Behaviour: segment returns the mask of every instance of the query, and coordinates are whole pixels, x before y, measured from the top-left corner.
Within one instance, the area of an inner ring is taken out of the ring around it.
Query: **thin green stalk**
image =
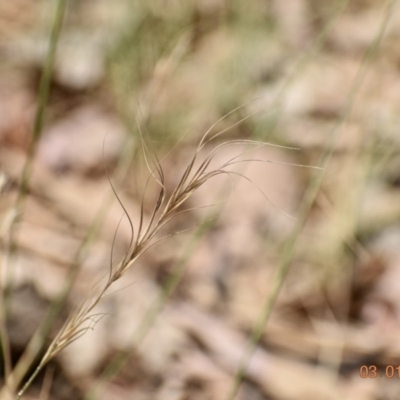
[[[87,253],[88,249],[98,235],[107,212],[114,198],[113,194],[111,191],[103,201],[86,235],[77,251],[67,277],[62,288],[53,302],[47,314],[40,327],[31,340],[24,353],[21,357],[13,372],[14,378],[14,385],[18,386],[24,376],[43,347],[47,338],[56,319],[65,305],[69,294],[75,282]],[[125,150],[117,168],[117,174],[116,178],[117,182],[122,182],[125,178],[129,170],[130,163],[132,162],[132,154],[134,150],[134,146],[125,146]],[[28,388],[45,364],[41,362],[20,393],[23,393]]]
[[[57,297],[54,301],[46,317],[41,326],[32,339],[14,371],[19,382],[33,361],[42,349],[49,334],[54,321],[57,317],[65,304],[69,294],[77,277],[87,250],[90,245],[98,233],[110,204],[115,199],[112,191],[109,196],[104,200],[94,221],[80,247],[74,259],[72,267],[69,271],[63,287]],[[125,146],[125,151],[116,170],[118,171],[116,181],[117,185],[121,183],[126,177],[128,170],[134,159],[133,154],[135,147]],[[126,98],[119,106],[121,110],[122,117],[129,129],[132,137],[133,133],[132,127],[136,124],[132,123],[129,112],[126,107],[130,99]],[[44,366],[45,362],[34,372],[35,377],[30,377],[28,384],[24,387],[23,391],[27,389],[36,376]]]
[[[25,201],[28,190],[30,177],[37,144],[43,129],[46,108],[48,101],[53,70],[57,46],[65,13],[67,0],[59,0],[57,6],[55,13],[49,41],[49,46],[40,82],[38,96],[38,102],[34,122],[31,141],[27,153],[27,158],[22,173],[21,183],[19,188],[15,205],[12,211],[12,219],[9,230],[8,246],[7,246],[3,275],[4,278],[2,296],[0,303],[0,338],[3,356],[4,368],[6,377],[10,376],[12,363],[10,351],[10,346],[7,332],[5,328],[6,324],[7,305],[12,291],[14,276],[13,266],[15,265],[16,257],[16,239],[19,223],[21,220]]]
[[[262,336],[288,272],[294,255],[298,238],[302,231],[316,197],[320,189],[325,173],[326,167],[328,166],[334,151],[334,146],[338,138],[342,128],[350,115],[355,103],[357,95],[364,81],[369,66],[381,43],[383,35],[387,26],[397,0],[392,0],[387,4],[383,20],[373,42],[368,49],[361,64],[360,69],[356,77],[350,90],[349,98],[343,114],[334,127],[332,131],[322,156],[320,164],[323,169],[319,174],[316,174],[306,193],[301,206],[298,219],[294,228],[286,243],[283,254],[270,294],[267,298],[258,321],[255,326],[251,334],[249,341],[249,350],[244,354],[236,374],[232,385],[225,400],[233,400],[245,376],[246,370],[252,356]]]

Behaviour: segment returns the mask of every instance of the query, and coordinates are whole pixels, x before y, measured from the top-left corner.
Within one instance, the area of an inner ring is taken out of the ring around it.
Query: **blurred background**
[[[180,214],[163,229],[162,235],[174,234],[149,249],[112,288],[95,310],[102,318],[92,329],[53,359],[28,390],[25,399],[201,400],[227,399],[253,331],[259,327],[260,342],[246,369],[235,399],[252,400],[352,399],[373,400],[400,399],[400,323],[400,4],[374,0],[325,1],[309,0],[147,0],[69,0],[59,40],[45,118],[29,170],[29,184],[18,223],[14,222],[18,194],[32,138],[39,88],[57,2],[52,0],[0,0],[0,243],[3,289],[9,291],[6,323],[14,366],[74,270],[79,274],[47,340],[53,338],[63,321],[92,291],[111,263],[117,264],[130,244],[131,232],[126,217],[116,229],[124,213],[111,187],[110,180],[137,230],[142,201],[146,217],[150,214],[157,198],[157,185],[152,182],[144,193],[148,172],[140,139],[141,134],[162,163],[168,194],[174,190],[204,133],[221,134],[205,146],[202,158],[226,140],[258,140],[269,143],[243,158],[262,160],[237,165],[237,171],[251,180],[223,177],[210,180],[185,203]],[[287,242],[301,214],[303,200],[321,171],[305,166],[319,166],[325,153],[332,154],[314,203],[299,234],[290,268],[267,324],[261,323],[275,284],[279,266],[288,253]],[[216,167],[250,149],[243,143],[216,153]]]

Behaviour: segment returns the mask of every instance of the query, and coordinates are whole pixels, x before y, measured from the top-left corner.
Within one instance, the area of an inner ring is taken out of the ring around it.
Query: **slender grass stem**
[[[50,308],[38,331],[36,332],[17,365],[14,370],[16,384],[18,384],[26,373],[33,361],[37,356],[43,347],[55,320],[58,316],[66,303],[69,294],[78,275],[84,259],[91,244],[98,235],[108,209],[111,203],[114,198],[111,192],[104,200],[100,206],[95,218],[80,246],[75,256],[72,266],[69,271],[65,283]],[[127,175],[132,157],[131,156],[134,150],[133,146],[126,146],[125,151],[117,168],[117,182],[122,181]],[[40,371],[39,367],[35,372],[35,377],[30,377],[27,386],[22,390],[26,390]]]
[[[252,331],[249,341],[248,349],[244,355],[237,371],[231,387],[226,397],[226,400],[233,400],[245,376],[247,367],[256,348],[265,331],[266,325],[271,315],[281,289],[288,273],[295,253],[297,241],[302,231],[312,207],[321,187],[327,166],[329,165],[334,149],[342,128],[349,117],[354,107],[360,89],[365,80],[366,74],[371,62],[376,54],[382,40],[383,35],[387,26],[397,0],[392,0],[386,4],[384,16],[374,40],[369,47],[362,62],[358,73],[351,87],[345,111],[332,130],[320,162],[322,168],[322,172],[316,173],[306,193],[301,206],[298,219],[292,232],[288,239],[284,248],[283,253],[270,294],[263,306],[262,311],[257,322]]]
[[[26,161],[22,173],[21,181],[12,215],[9,231],[8,244],[6,251],[5,262],[3,266],[3,280],[0,307],[0,323],[1,327],[0,332],[0,336],[4,367],[6,379],[6,386],[11,385],[13,387],[11,368],[12,363],[9,340],[5,326],[7,315],[7,306],[9,302],[12,291],[14,278],[14,268],[16,260],[16,238],[18,231],[19,223],[22,218],[23,210],[29,186],[30,177],[37,144],[43,129],[45,114],[49,96],[51,82],[57,47],[66,9],[67,0],[58,0],[50,36],[48,50],[39,86],[37,107],[32,132],[31,140],[28,148]]]

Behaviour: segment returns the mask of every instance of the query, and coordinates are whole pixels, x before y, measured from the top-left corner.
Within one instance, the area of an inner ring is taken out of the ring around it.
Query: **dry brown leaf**
[[[318,398],[331,399],[344,398],[343,386],[334,380],[331,373],[323,368],[318,368],[271,354],[262,349],[258,348],[248,365],[245,376],[257,384],[263,391],[279,398],[292,399],[301,399]],[[247,348],[245,337],[216,318],[198,311],[190,306],[174,308],[171,312],[176,324],[196,337],[207,349],[211,353],[214,360],[231,374],[235,373]]]

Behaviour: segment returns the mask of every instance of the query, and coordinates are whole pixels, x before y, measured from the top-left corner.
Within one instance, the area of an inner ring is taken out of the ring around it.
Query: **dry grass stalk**
[[[152,178],[159,186],[158,196],[149,219],[145,224],[144,199],[142,203],[140,216],[136,233],[132,222],[127,211],[118,196],[111,182],[112,189],[122,208],[129,222],[131,230],[131,238],[129,247],[123,258],[117,265],[113,266],[113,250],[111,250],[111,257],[108,275],[96,293],[92,294],[71,315],[50,345],[36,370],[18,394],[17,399],[19,399],[30,385],[37,375],[50,360],[67,346],[85,334],[88,330],[93,329],[95,325],[104,315],[92,313],[113,283],[122,277],[125,273],[143,253],[165,237],[154,239],[161,229],[176,216],[192,209],[178,210],[190,198],[193,193],[210,179],[219,175],[236,176],[243,178],[252,183],[250,179],[239,172],[226,169],[237,164],[252,161],[270,163],[275,161],[246,158],[241,157],[251,151],[264,146],[274,146],[293,150],[293,148],[251,140],[235,140],[225,141],[216,145],[202,161],[196,166],[202,151],[206,145],[226,131],[226,129],[215,134],[210,137],[210,133],[219,122],[236,110],[234,110],[215,123],[203,136],[192,157],[175,188],[170,195],[166,196],[165,176],[161,163],[155,154],[149,147],[141,134],[141,141],[145,161],[150,174],[145,187],[145,191]],[[214,156],[221,150],[228,146],[245,144],[252,148],[230,159],[216,168],[209,168]],[[253,184],[270,204],[273,204],[263,192],[257,186]],[[117,227],[112,247],[113,248],[117,233]],[[295,164],[289,164],[295,166],[303,166]]]
[[[63,349],[84,334],[98,322],[102,315],[92,313],[113,283],[120,279],[124,274],[145,251],[165,237],[154,241],[158,232],[177,215],[189,211],[189,209],[179,211],[179,207],[188,200],[193,193],[210,179],[221,174],[235,175],[250,181],[247,177],[238,172],[226,170],[226,168],[241,162],[258,161],[272,162],[264,160],[243,159],[237,160],[240,155],[232,158],[215,169],[207,170],[217,152],[228,145],[243,144],[250,144],[258,147],[273,144],[244,140],[238,140],[228,141],[218,145],[208,154],[198,167],[194,168],[195,163],[203,146],[207,143],[202,140],[177,185],[170,196],[166,197],[165,176],[160,162],[156,159],[154,169],[150,171],[152,176],[160,186],[159,193],[148,223],[144,225],[144,205],[143,202],[137,231],[135,235],[133,223],[122,203],[119,199],[114,188],[112,188],[122,207],[131,227],[132,234],[129,248],[123,258],[116,266],[112,266],[112,255],[111,258],[109,272],[107,279],[98,293],[85,302],[69,319],[51,344],[42,361],[43,365]],[[144,145],[144,153],[148,153],[148,148]],[[146,156],[146,161],[149,167],[149,160]]]

